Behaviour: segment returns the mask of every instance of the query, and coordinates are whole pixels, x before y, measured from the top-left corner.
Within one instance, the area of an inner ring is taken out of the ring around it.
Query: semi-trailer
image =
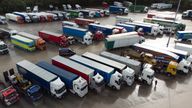
[[[69,13],[71,18],[78,18],[76,17],[83,18],[84,17],[83,13],[79,11],[73,10],[66,10],[67,13]]]
[[[11,21],[21,24],[24,23],[24,19],[20,16],[10,13],[6,13],[5,15],[8,20]]]
[[[66,47],[68,45],[68,41],[67,37],[66,37],[62,34],[52,32],[44,30],[38,32],[39,36],[40,37],[44,40],[46,41],[53,42],[63,47]]]
[[[125,68],[121,73],[123,74],[121,74],[113,68],[97,62],[81,56],[77,55],[74,55],[70,57],[70,59],[82,64],[91,68],[95,70],[96,72],[101,74],[104,78],[106,83],[111,87],[118,89],[120,89],[121,85],[118,85],[114,82],[118,81],[120,81],[118,82],[121,83],[121,81],[120,80],[122,80],[128,85],[130,84],[129,76],[130,77],[132,77],[134,75],[134,71],[132,69],[125,67],[123,68]],[[116,76],[117,75],[119,74],[121,77],[122,75],[122,78]],[[110,75],[111,73],[111,77],[106,77]],[[119,80],[119,79],[119,78],[121,79]]]
[[[133,22],[133,19],[129,17],[123,16],[116,16],[116,24],[119,23],[132,22]]]
[[[176,38],[178,39],[182,39],[180,40],[185,41],[191,39],[192,39],[192,31],[177,31],[176,34]]]
[[[51,94],[53,96],[57,98],[62,98],[62,97],[66,92],[66,88],[64,82],[62,82],[60,78],[54,74],[53,74],[50,72],[30,62],[26,60],[23,60],[19,62],[16,65],[17,69],[19,73],[20,74],[25,78],[33,82],[33,83],[38,85],[47,92]]]
[[[68,71],[73,73],[79,76],[80,76],[86,80],[90,88],[96,90],[98,92],[100,92],[103,87],[103,77],[99,74],[95,74],[95,70],[92,69],[83,65],[73,61],[64,57],[58,56],[56,56],[52,58],[52,64],[61,68]],[[88,89],[87,87],[83,89]]]
[[[128,12],[128,9],[125,7],[113,6],[109,6],[109,12],[113,14],[118,14],[122,15],[126,14],[127,16]]]
[[[95,11],[85,9],[81,9],[79,10],[75,10],[81,12],[82,12],[84,17],[91,18],[93,18],[95,15]]]
[[[76,94],[81,97],[85,96],[88,92],[87,88],[86,90],[87,85],[87,81],[83,78],[77,75],[65,70],[55,66],[44,61],[41,61],[37,63],[37,67],[38,66],[56,75],[60,77],[61,79],[65,84],[66,88],[74,94]]]
[[[127,32],[132,32],[136,30],[136,27],[133,25],[129,25],[121,23],[117,23],[116,26],[123,27],[125,28]]]
[[[93,37],[91,32],[90,32],[86,29],[74,27],[68,26],[64,26],[62,27],[63,31],[63,34],[67,36],[71,36],[75,38],[77,41],[82,43],[83,44],[89,45],[93,43],[92,42]]]
[[[147,83],[149,85],[151,85],[154,78],[154,70],[150,68],[145,67],[145,69],[141,62],[137,61],[138,60],[131,59],[127,57],[120,56],[115,54],[104,51],[100,53],[100,55],[106,58],[122,63],[126,65],[128,65],[126,66],[134,70],[134,74],[131,74],[129,78],[128,79],[130,80],[129,83],[130,81],[129,85],[132,85],[134,81],[135,78]]]
[[[84,27],[87,26],[92,23],[99,24],[99,22],[95,20],[91,19],[80,18],[76,18],[74,21],[75,23],[79,25]]]
[[[86,8],[86,9],[94,11],[96,11],[95,17],[99,17],[110,16],[110,14],[109,10],[102,9],[94,8]]]
[[[31,22],[31,20],[29,16],[25,13],[19,12],[13,12],[13,14],[17,15],[23,18],[24,20],[24,22],[29,23]]]
[[[46,43],[45,42],[41,37],[34,35],[24,32],[18,32],[17,34],[23,37],[33,40],[35,43],[36,48],[41,50],[45,50],[46,48]]]
[[[0,39],[0,55],[8,54],[9,52],[7,44],[6,44],[2,41]]]

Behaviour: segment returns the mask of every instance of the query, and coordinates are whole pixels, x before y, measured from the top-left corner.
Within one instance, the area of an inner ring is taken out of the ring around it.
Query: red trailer
[[[40,37],[46,41],[48,41],[56,43],[63,47],[66,47],[68,44],[68,39],[66,38],[67,37],[62,34],[54,33],[49,31],[41,30],[43,31],[39,31],[38,33]]]
[[[76,18],[74,21],[75,23],[81,26],[87,26],[91,23],[95,23],[98,24],[100,23],[94,20],[82,18]]]
[[[52,64],[61,68],[68,71],[73,73],[84,78],[86,80],[87,80],[88,83],[90,83],[92,78],[94,75],[94,70],[83,65],[73,61],[64,57],[62,57],[58,55],[58,56],[53,57],[52,60]]]

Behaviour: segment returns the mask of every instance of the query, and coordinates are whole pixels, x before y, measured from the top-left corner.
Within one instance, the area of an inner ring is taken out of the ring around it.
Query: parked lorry
[[[79,26],[76,22],[66,21],[62,21],[62,27],[65,26],[66,26],[79,27]]]
[[[128,7],[129,11],[132,12],[136,12],[147,13],[149,9],[147,6],[141,5],[132,5]]]
[[[16,89],[11,86],[7,87],[6,86],[1,80],[0,83],[0,99],[4,105],[5,104],[7,106],[9,106],[19,101],[20,98],[18,93],[17,93]]]
[[[13,35],[12,37],[11,35],[11,42],[14,46],[25,50],[30,51],[30,52],[35,50],[36,49],[35,45],[35,41],[21,36],[17,35]]]
[[[192,54],[192,46],[190,45],[185,44],[181,43],[176,43],[175,45],[175,49],[177,49],[181,50],[186,51],[190,54]]]
[[[107,78],[107,73],[110,74],[108,73],[112,74],[117,72],[120,76],[120,73],[113,68],[109,67],[110,66],[105,66],[105,65],[89,59],[78,55],[74,55],[69,58],[84,65],[89,67],[93,69],[98,73],[99,73],[104,77],[105,81],[109,86],[110,84],[110,87],[114,86],[117,89],[121,89],[117,86],[120,86],[116,84],[115,81],[118,81],[119,78],[118,77],[116,78],[111,79]],[[122,80],[128,85],[130,84],[130,80],[128,79],[133,73],[134,75],[134,71],[129,68],[125,67],[127,66],[122,64],[121,65],[123,69],[121,72],[122,73],[121,76],[122,76],[121,80]],[[109,81],[110,80],[112,81]]]
[[[105,48],[108,49],[112,49],[116,48],[127,47],[135,44],[136,43],[141,43],[145,41],[145,38],[141,36],[139,36],[137,32],[129,32],[127,33],[123,33],[119,34],[111,35],[106,38],[105,39],[104,44],[105,42]]]
[[[85,96],[88,92],[86,88],[87,87],[87,83],[86,80],[79,76],[70,72],[55,66],[44,61],[41,61],[37,63],[37,65],[46,70],[60,77],[63,82],[64,82],[66,86],[66,90],[67,89],[73,93],[76,94],[81,97]]]
[[[38,12],[39,13],[31,12],[30,13],[26,13],[30,16],[37,16],[37,20],[36,18],[37,22],[46,22],[47,20],[47,16]]]
[[[62,34],[60,34],[48,31],[44,30],[38,32],[40,38],[41,37],[43,40],[53,42],[60,45],[60,46],[65,47],[68,45],[68,41],[66,37]]]
[[[149,45],[143,44],[135,44],[134,46],[133,44],[133,49],[139,52],[139,53],[143,52],[152,54],[156,60],[157,61],[157,65],[154,65],[154,70],[158,72],[164,72],[170,76],[171,75],[176,75],[177,71],[180,71],[184,73],[188,73],[189,71],[190,63],[187,61],[183,59],[184,60],[179,61],[179,56],[169,51],[162,49],[154,47]]]
[[[129,25],[121,23],[117,23],[116,26],[122,27],[126,29],[127,32],[132,32],[136,30],[136,26],[132,25]]]
[[[159,28],[155,26],[147,24],[146,25],[143,21],[143,23],[139,22],[140,23],[136,22],[126,22],[123,24],[132,25],[136,27],[136,31],[140,31],[144,32],[144,34],[156,36],[159,34]]]
[[[116,24],[119,23],[132,22],[133,22],[133,19],[129,17],[125,16],[116,16]]]
[[[0,24],[7,24],[6,18],[5,17],[0,15]]]
[[[13,14],[17,15],[23,18],[21,19],[24,19],[24,22],[29,23],[31,22],[31,20],[29,16],[25,13],[19,12],[13,12]]]
[[[105,25],[105,26],[113,28],[118,30],[120,32],[117,32],[117,34],[122,33],[126,33],[127,32],[125,28],[124,27],[120,27],[115,25]]]
[[[47,21],[55,21],[59,19],[57,15],[52,13],[42,12],[39,13],[44,15],[47,16]]]
[[[107,37],[109,35],[115,34],[119,33],[119,30],[116,28],[104,25],[96,24],[92,24],[94,23],[88,25],[88,30],[94,34],[99,34],[94,36],[94,37],[101,40],[102,39],[105,37]]]
[[[182,19],[191,19],[192,17],[192,10],[187,10],[183,12],[182,15]]]
[[[21,24],[24,23],[24,19],[20,16],[10,13],[6,13],[5,15],[8,20],[11,21]]]
[[[26,38],[33,40],[35,43],[36,48],[41,50],[45,50],[46,48],[46,43],[45,42],[41,37],[34,35],[24,32],[19,32],[18,35],[19,35]]]
[[[61,80],[59,77],[54,74],[50,73],[52,72],[47,71],[44,69],[26,60],[23,60],[19,62],[16,65],[17,69],[19,73],[20,74],[26,79],[27,79],[31,81],[35,84],[39,85],[42,89],[49,93],[53,96],[57,98],[62,98],[62,97],[66,91],[65,85]]]
[[[9,53],[9,52],[7,44],[6,44],[2,41],[0,39],[0,55],[4,55]]]
[[[78,9],[80,10],[75,10],[80,12],[83,13],[83,17],[92,18],[95,16],[95,11],[84,9]]]
[[[147,83],[149,85],[151,85],[154,78],[154,70],[148,67],[146,67],[143,65],[142,64],[142,63],[136,60],[132,59],[131,59],[127,57],[120,56],[115,54],[104,51],[100,53],[100,55],[106,58],[122,63],[126,65],[128,65],[126,66],[134,70],[134,73],[130,74],[130,78],[129,76],[128,78],[130,81],[129,85],[132,85],[135,79],[135,78]]]
[[[153,3],[151,6],[151,8],[156,9],[162,10],[163,9],[171,9],[172,8],[172,4],[162,3]]]
[[[26,96],[24,97],[28,99],[27,100],[34,102],[35,102],[41,99],[43,95],[42,95],[41,91],[41,87],[39,85],[35,85],[33,84],[29,81],[25,79],[20,75],[19,74],[15,74],[14,69],[10,69],[9,72],[7,71],[3,73],[4,77],[7,83],[8,81],[9,83],[10,84],[16,89],[18,93],[24,96]]]
[[[164,26],[166,31],[163,32],[173,33],[177,31],[184,31],[186,27],[186,25],[177,21],[169,20],[154,18],[144,18],[144,20],[142,21],[150,23],[159,24],[160,26]]]
[[[89,45],[92,44],[93,34],[86,29],[74,27],[67,26],[63,26],[62,30],[63,28],[63,34],[67,36],[71,36],[75,38],[75,39],[83,44]]]
[[[180,40],[185,41],[191,39],[192,39],[192,31],[177,31],[176,34],[176,38],[178,39],[182,39]]]
[[[61,12],[57,11],[46,11],[47,13],[51,13],[57,15],[59,21],[60,20],[64,20],[65,18],[65,17]]]
[[[126,14],[127,16],[128,12],[128,9],[125,7],[113,6],[109,6],[109,12],[112,14],[120,14],[121,15]]]
[[[71,18],[78,18],[76,17],[83,18],[84,17],[83,13],[79,11],[73,10],[67,10],[65,11],[69,13]]]
[[[62,11],[54,10],[50,12],[57,14],[62,14],[64,18],[64,19],[69,20],[70,18],[70,14],[66,12]]]
[[[36,22],[40,22],[40,20],[39,16],[34,13],[26,13],[24,14],[28,15],[31,20],[31,22],[36,23]]]
[[[89,85],[90,88],[96,90],[97,92],[101,92],[102,89],[104,85],[103,82],[103,77],[99,74],[95,74],[95,70],[92,69],[83,65],[66,58],[60,56],[56,56],[52,58],[52,64],[61,68],[77,75],[80,76],[86,80],[86,86],[85,86],[81,89],[85,89],[89,90],[88,89],[87,85]]]
[[[89,10],[95,11],[95,17],[99,17],[110,16],[110,14],[109,10],[102,9],[96,8],[85,8]]]
[[[80,18],[76,18],[74,21],[75,23],[81,26],[85,27],[92,23],[97,24],[99,24],[99,22],[95,20],[91,19]]]
[[[6,28],[0,28],[0,39],[2,39],[2,40],[10,38],[11,36],[17,34],[17,30]]]

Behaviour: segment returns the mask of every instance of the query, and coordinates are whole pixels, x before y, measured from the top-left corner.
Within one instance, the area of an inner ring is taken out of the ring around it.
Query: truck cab
[[[90,88],[92,88],[97,89],[95,90],[99,93],[104,89],[105,85],[104,79],[103,76],[101,76],[98,72],[97,74],[93,76],[91,81]]]
[[[9,53],[8,46],[2,41],[0,41],[0,53],[1,55],[8,54]]]
[[[151,85],[154,78],[154,73],[155,73],[153,69],[151,67],[153,66],[150,64],[144,64],[142,72],[140,76],[140,79],[145,82],[149,85]]]
[[[110,79],[109,86],[113,88],[114,89],[120,90],[121,85],[123,80],[122,74],[117,71],[116,72],[112,74]]]
[[[184,59],[182,59],[178,64],[177,69],[178,71],[182,71],[184,73],[188,73],[189,72],[191,63],[188,61]]]
[[[83,38],[83,43],[87,45],[88,45],[92,44],[93,34],[91,32],[87,32]]]
[[[65,85],[61,80],[59,77],[57,79],[51,82],[50,83],[50,87],[51,95],[55,96],[59,98],[62,98],[63,94],[66,93],[66,89]]]
[[[186,10],[188,11],[184,11],[182,14],[182,18],[184,19],[185,18],[192,18],[192,10]]]
[[[135,74],[135,71],[132,69],[128,67],[122,71],[123,80],[127,82],[125,83],[130,86],[133,84],[135,77],[134,78]]]
[[[0,24],[7,24],[6,18],[4,16],[0,16]]]
[[[79,78],[73,81],[73,89],[75,92],[76,93],[81,97],[85,96],[88,92],[88,84],[86,80],[81,77],[79,77]]]

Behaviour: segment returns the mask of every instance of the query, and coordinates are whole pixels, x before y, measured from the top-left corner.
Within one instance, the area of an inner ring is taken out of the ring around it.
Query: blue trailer
[[[27,13],[17,12],[13,12],[13,14],[17,15],[23,18],[25,22],[29,23],[30,21],[31,23],[31,20],[29,16],[28,17]]]
[[[90,68],[95,70],[95,74],[100,73],[98,74],[102,75],[105,81],[105,83],[106,83],[111,87],[118,89],[120,89],[121,84],[120,84],[119,80],[120,81],[118,77],[116,77],[117,73],[115,70],[115,69],[105,65],[99,63],[88,59],[78,55],[74,55],[70,57],[70,59],[81,64],[86,66]],[[118,84],[114,82],[117,82],[115,81],[119,82]]]
[[[192,39],[192,31],[177,31],[176,36],[177,39],[180,39],[186,41],[184,40]]]
[[[63,82],[65,83],[66,87],[69,91],[73,91],[72,93],[74,92],[80,96],[80,97],[84,96],[87,92],[84,91],[87,89],[82,90],[84,89],[75,89],[74,86],[81,88],[83,88],[83,83],[79,83],[79,81],[83,82],[81,77],[80,77],[77,75],[65,70],[55,66],[44,61],[41,61],[37,63],[38,66],[56,75],[60,77]]]
[[[86,29],[74,27],[68,26],[64,26],[62,27],[63,31],[63,34],[67,36],[71,36],[78,40],[80,42],[84,44],[90,45],[91,43],[92,45],[92,40],[93,36],[92,38],[92,33],[90,32]]]
[[[129,25],[121,23],[117,23],[116,26],[123,27],[128,31],[126,32],[131,32],[136,30],[136,27],[133,25]]]
[[[113,14],[119,14],[123,15],[124,14],[128,14],[128,9],[125,7],[114,6],[110,6],[109,8],[109,12]]]
[[[25,60],[18,62],[16,65],[18,72],[25,78],[32,81],[33,82],[39,85],[40,86],[49,93],[50,93],[54,96],[58,98],[61,98],[66,91],[65,86],[65,84],[61,81],[59,77],[40,67],[26,60]]]

